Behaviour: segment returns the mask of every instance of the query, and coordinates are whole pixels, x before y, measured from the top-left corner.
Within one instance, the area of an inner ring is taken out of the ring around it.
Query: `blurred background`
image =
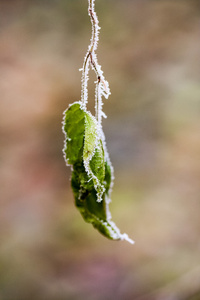
[[[103,107],[108,117],[103,122],[109,153],[115,169],[115,181],[110,208],[113,220],[122,232],[127,232],[136,242],[134,246],[124,242],[113,242],[103,237],[89,224],[85,223],[75,207],[70,185],[70,169],[65,166],[62,153],[63,135],[61,128],[62,114],[69,104],[80,99],[81,74],[78,70],[82,65],[91,34],[91,26],[87,11],[87,0],[0,0],[0,192],[0,300],[111,300],[165,300],[200,299],[200,90],[200,40],[199,36],[200,18],[200,1],[190,0],[175,1],[171,0],[96,0],[96,9],[102,29],[97,54],[106,78],[109,82],[112,94]],[[89,87],[89,110],[94,111],[94,76],[91,72]]]

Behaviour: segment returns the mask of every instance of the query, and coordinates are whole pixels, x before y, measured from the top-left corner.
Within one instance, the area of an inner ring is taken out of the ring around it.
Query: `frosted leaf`
[[[65,139],[63,152],[66,164],[71,166],[72,171],[71,184],[75,200],[75,204],[85,221],[92,224],[97,230],[110,239],[117,240],[125,240],[133,244],[134,242],[129,238],[127,234],[122,234],[113,221],[111,221],[111,214],[109,210],[110,197],[113,185],[114,175],[112,164],[111,164],[102,127],[102,117],[107,117],[103,111],[103,104],[102,97],[108,98],[110,94],[109,84],[105,79],[102,69],[98,62],[96,52],[98,46],[100,25],[94,8],[95,0],[88,0],[88,13],[90,17],[92,25],[92,35],[88,49],[84,59],[83,66],[78,70],[82,71],[82,81],[81,100],[70,105],[68,109],[64,112],[63,131],[65,135]],[[96,73],[95,106],[95,118],[91,113],[87,111],[88,93],[88,84],[90,67]]]
[[[66,160],[72,167],[72,174],[71,183],[75,199],[75,203],[81,214],[86,222],[92,223],[97,230],[110,239],[117,240],[124,239],[128,240],[128,237],[120,232],[115,223],[111,221],[111,215],[109,210],[110,196],[112,186],[113,174],[113,170],[105,145],[104,136],[102,131],[98,126],[96,119],[88,111],[81,107],[81,102],[76,102],[70,106],[65,112],[63,124],[63,129],[66,139],[65,138],[64,155]]]

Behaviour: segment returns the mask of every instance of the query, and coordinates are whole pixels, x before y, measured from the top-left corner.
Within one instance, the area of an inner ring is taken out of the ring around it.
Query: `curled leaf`
[[[75,204],[86,222],[90,223],[101,233],[109,239],[118,240],[127,240],[132,243],[134,242],[125,234],[121,234],[119,230],[111,219],[111,217],[108,206],[110,201],[109,197],[112,183],[112,168],[103,142],[99,134],[97,120],[91,115],[92,114],[82,107],[80,102],[74,102],[65,112],[63,126],[63,130],[65,134],[65,145],[63,150],[66,162],[72,166],[72,171],[71,184],[75,199]]]

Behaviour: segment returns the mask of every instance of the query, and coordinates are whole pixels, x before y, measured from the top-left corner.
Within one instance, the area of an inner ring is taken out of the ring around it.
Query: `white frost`
[[[82,85],[81,100],[83,104],[83,107],[86,107],[88,100],[88,82],[89,78],[88,76],[90,66],[96,74],[97,78],[96,85],[96,117],[100,125],[101,123],[101,119],[103,115],[102,110],[102,95],[107,99],[111,93],[110,94],[109,84],[105,79],[101,67],[98,62],[96,52],[98,45],[100,28],[98,19],[94,8],[95,0],[88,0],[88,13],[90,17],[92,25],[92,34],[89,47],[86,54],[84,59],[83,66],[80,70],[82,73]]]

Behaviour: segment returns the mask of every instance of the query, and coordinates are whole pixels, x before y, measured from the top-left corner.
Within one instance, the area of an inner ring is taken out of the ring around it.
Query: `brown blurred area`
[[[0,300],[111,300],[196,300],[200,299],[200,90],[200,1],[144,0],[95,0],[101,28],[98,56],[106,77],[110,84],[112,95],[105,101],[104,110],[108,117],[103,124],[110,156],[115,169],[115,181],[110,208],[114,220],[122,232],[127,232],[136,242],[134,246],[127,243],[110,241],[102,236],[90,225],[85,223],[75,207],[70,185],[70,169],[66,167],[62,156],[63,136],[61,129],[62,114],[69,104],[80,99],[81,75],[79,71],[90,39],[91,27],[87,11],[87,0],[6,0],[0,0],[0,195]],[[94,110],[94,75],[91,74],[88,109]]]

